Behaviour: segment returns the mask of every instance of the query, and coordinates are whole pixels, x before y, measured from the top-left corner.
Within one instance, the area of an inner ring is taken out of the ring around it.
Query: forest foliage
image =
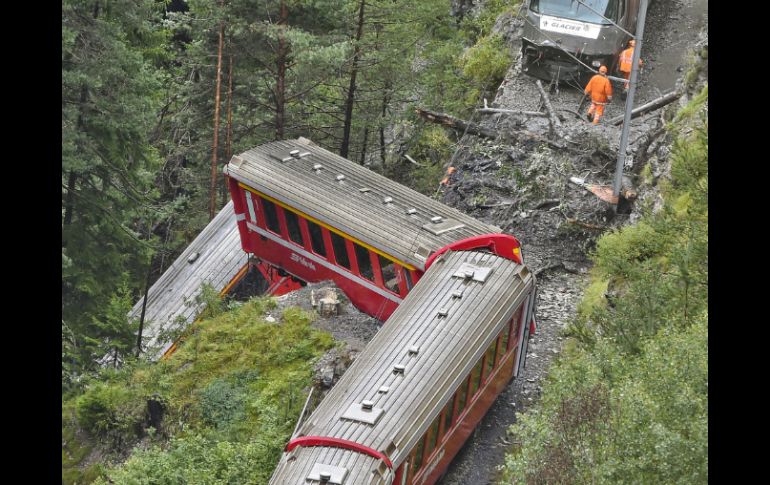
[[[62,382],[65,391],[79,389],[89,373],[98,372],[97,360],[126,361],[135,357],[138,322],[127,321],[128,310],[210,219],[210,209],[218,210],[228,199],[220,170],[233,154],[268,141],[305,136],[327,149],[400,180],[424,179],[419,189],[431,192],[454,138],[424,127],[413,112],[416,105],[467,117],[497,86],[510,60],[507,46],[491,31],[497,14],[518,4],[515,0],[490,0],[487,7],[462,16],[453,16],[447,0],[271,0],[256,3],[248,0],[63,0],[62,9]],[[428,168],[416,167],[403,159],[407,153]],[[212,163],[217,174],[214,194],[211,189]]]

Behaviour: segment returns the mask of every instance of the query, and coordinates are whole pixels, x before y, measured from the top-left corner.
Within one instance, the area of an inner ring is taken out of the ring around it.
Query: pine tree
[[[102,337],[108,336],[95,330],[104,319],[110,302],[121,288],[137,288],[141,279],[139,268],[145,266],[151,249],[138,231],[140,220],[154,210],[153,203],[157,194],[152,186],[153,174],[159,163],[157,155],[149,141],[159,104],[160,78],[154,63],[161,54],[162,34],[150,20],[158,13],[153,0],[134,1],[63,0],[62,8],[62,324],[70,330],[72,341],[79,342],[76,360],[84,369],[92,365],[91,360],[105,350]],[[107,334],[124,335],[124,328]]]

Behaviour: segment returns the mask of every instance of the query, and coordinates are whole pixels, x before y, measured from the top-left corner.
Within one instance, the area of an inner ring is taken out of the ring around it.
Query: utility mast
[[[614,209],[617,210],[617,206],[622,180],[623,169],[625,164],[629,128],[633,106],[633,102],[637,83],[639,67],[638,67],[643,38],[643,34],[645,22],[648,0],[641,0],[640,5],[640,9],[638,14],[635,39],[636,45],[633,52],[629,91],[627,96],[619,150],[617,159],[615,176],[613,185]]]

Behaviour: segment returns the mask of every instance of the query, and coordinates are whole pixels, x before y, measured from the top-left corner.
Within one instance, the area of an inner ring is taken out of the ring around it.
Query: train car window
[[[519,318],[520,313],[517,311],[512,318],[509,325],[509,338],[508,347],[509,349],[515,346],[517,341],[516,328],[516,323]]]
[[[371,281],[374,281],[374,274],[371,262],[369,255],[369,250],[359,245],[360,244],[353,243],[358,264],[359,274],[363,277]]]
[[[458,390],[459,395],[455,409],[454,415],[456,421],[459,416],[464,410],[467,402],[468,390],[468,382],[469,378],[466,378],[463,382]]]
[[[404,271],[403,271],[405,278],[407,289],[410,292],[414,285],[412,280],[412,276],[410,270],[404,268]]]
[[[424,444],[427,437],[427,432],[426,435],[423,435],[416,445],[414,455],[413,461],[412,468],[413,473],[415,473],[419,470],[422,465],[423,459]]]
[[[281,234],[280,226],[276,207],[273,202],[263,198],[261,201],[264,209],[267,228],[271,231],[277,234]]]
[[[531,0],[530,5],[530,9],[537,13],[569,19],[606,25],[612,23],[603,17],[615,21],[617,20],[618,0],[585,0],[578,2],[571,0]]]
[[[519,342],[519,334],[521,326],[521,321],[523,306],[515,314],[512,323],[511,328],[511,339],[513,342],[512,346],[517,346]]]
[[[488,380],[492,370],[494,367],[496,348],[497,342],[495,339],[488,348],[485,356],[484,381]]]
[[[502,333],[500,334],[496,340],[496,350],[495,363],[495,367],[499,366],[502,359],[502,357],[505,353],[505,348],[502,342],[503,338],[502,334],[508,329],[504,328]]]
[[[470,399],[473,399],[480,386],[481,379],[482,375],[482,370],[483,358],[479,360],[479,361],[471,373],[470,391],[469,392]]]
[[[335,257],[337,263],[345,268],[350,269],[351,267],[344,238],[334,232],[330,232],[332,242],[333,250]]]
[[[307,219],[307,226],[311,241],[311,245],[312,251],[316,253],[325,257],[327,254],[323,239],[323,236],[321,227],[315,223]]]
[[[506,326],[502,329],[501,336],[500,353],[503,354],[507,353],[510,334],[511,321],[509,321]]]
[[[378,260],[380,265],[383,283],[386,288],[394,293],[399,294],[399,285],[396,264],[379,254],[377,254]]]
[[[288,235],[290,240],[304,247],[304,244],[300,228],[298,216],[293,212],[288,210],[284,210],[285,217],[287,225]]]
[[[438,440],[439,427],[441,422],[440,415],[435,418],[435,419],[429,430],[429,438],[428,443],[425,454],[426,458],[430,456],[436,447]]]
[[[408,289],[406,283],[406,275],[407,269],[398,264],[395,264],[396,276],[397,281],[398,285],[398,294],[404,297],[408,294]]]
[[[450,431],[453,420],[453,407],[455,400],[457,396],[456,392],[455,395],[449,401],[444,411],[444,425],[443,429],[442,436],[447,434],[449,429]]]

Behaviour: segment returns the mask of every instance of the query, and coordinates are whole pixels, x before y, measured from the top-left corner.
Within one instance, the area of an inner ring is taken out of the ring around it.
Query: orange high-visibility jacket
[[[631,72],[632,60],[633,59],[634,47],[629,47],[623,51],[620,55],[619,60],[620,65],[619,70],[622,72]],[[639,66],[642,66],[642,61],[643,60],[639,59]]]
[[[612,96],[612,87],[608,78],[598,74],[592,77],[585,89],[585,94],[590,94],[592,101],[596,103],[606,103],[609,96]]]

